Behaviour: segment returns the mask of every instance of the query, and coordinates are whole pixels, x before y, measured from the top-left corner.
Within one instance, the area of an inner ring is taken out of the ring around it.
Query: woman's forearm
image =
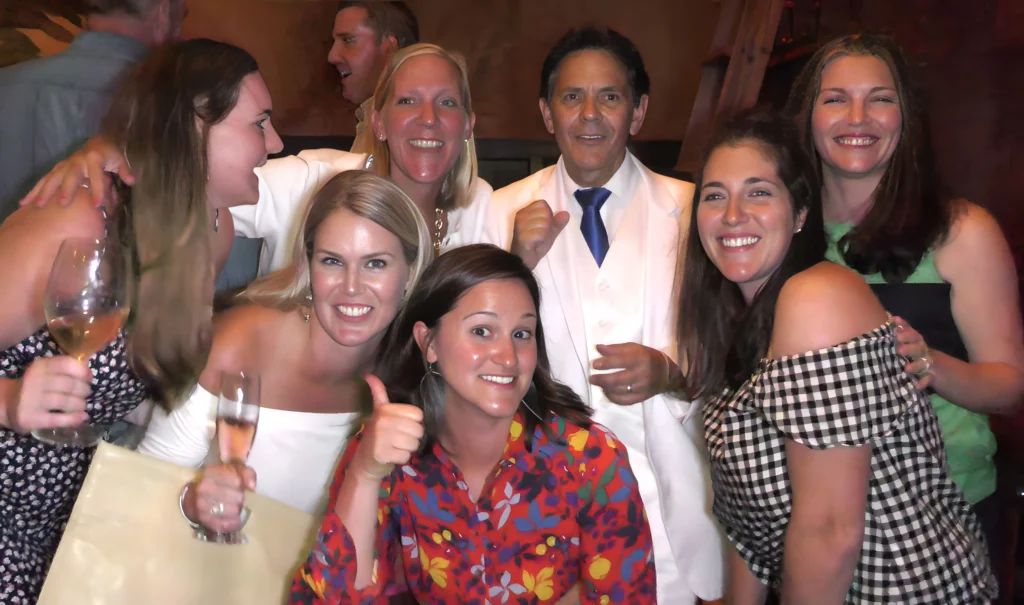
[[[1004,362],[976,363],[968,363],[938,351],[931,352],[933,360],[932,372],[934,377],[933,388],[942,397],[959,406],[972,411],[985,414],[1013,414],[1019,411],[1024,403],[1024,373]]]
[[[0,428],[14,429],[9,418],[9,414],[12,407],[12,401],[16,399],[20,382],[19,380],[0,378]]]
[[[379,532],[378,523],[379,498],[382,480],[351,468],[346,475],[339,491],[335,507],[335,511],[352,540],[356,551],[357,568],[355,588],[361,590],[372,583],[372,574],[375,556],[375,543]]]
[[[727,581],[725,601],[731,605],[763,605],[767,595],[767,588],[753,573],[734,547],[729,547],[727,567]]]
[[[850,588],[863,541],[863,525],[860,529],[835,525],[804,527],[795,519],[790,522],[785,538],[783,564],[782,605],[826,605],[843,603]]]

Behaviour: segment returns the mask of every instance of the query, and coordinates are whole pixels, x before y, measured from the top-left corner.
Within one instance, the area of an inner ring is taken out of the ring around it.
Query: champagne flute
[[[87,360],[117,337],[129,312],[126,290],[126,280],[116,255],[118,249],[102,240],[82,238],[69,238],[62,242],[52,267],[45,293],[44,312],[50,334],[64,352],[80,361]],[[100,442],[107,428],[100,425],[84,424],[74,428],[37,429],[31,433],[41,441],[57,446],[90,447]]]
[[[216,416],[218,450],[222,463],[244,467],[255,436],[260,411],[260,381],[258,375],[241,372],[237,373],[225,372],[221,374],[221,384]],[[248,544],[248,537],[240,531],[221,533],[205,532],[196,538],[206,541],[224,544]],[[246,524],[250,511],[246,507],[241,510],[242,526]]]

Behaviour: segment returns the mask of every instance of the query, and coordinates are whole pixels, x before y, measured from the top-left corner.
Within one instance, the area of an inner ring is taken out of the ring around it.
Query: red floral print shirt
[[[337,493],[360,440],[357,435],[348,446],[332,485],[330,504],[314,548],[294,580],[289,603],[386,603],[398,580],[394,571],[399,564],[409,588],[420,603],[552,604],[579,582],[583,604],[629,603],[633,605],[656,604],[656,589],[651,536],[638,488],[622,445],[609,430],[597,424],[585,430],[555,416],[548,424],[556,439],[549,439],[538,426],[528,450],[523,434],[522,417],[515,417],[502,460],[486,482],[477,501],[473,502],[460,472],[437,444],[429,455],[416,456],[406,465],[396,469],[381,485],[373,582],[362,590],[355,589],[356,559],[354,544],[334,510]]]

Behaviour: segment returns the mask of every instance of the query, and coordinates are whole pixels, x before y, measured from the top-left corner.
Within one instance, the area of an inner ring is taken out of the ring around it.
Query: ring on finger
[[[919,359],[925,363],[924,367],[918,374],[922,376],[932,375],[931,369],[933,365],[933,361],[931,356],[928,352]]]
[[[225,511],[225,506],[223,502],[218,502],[211,506],[209,511],[211,516],[215,517],[219,517],[223,515]]]

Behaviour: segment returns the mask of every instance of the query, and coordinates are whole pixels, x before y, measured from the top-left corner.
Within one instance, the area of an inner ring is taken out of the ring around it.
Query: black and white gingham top
[[[703,411],[715,498],[713,509],[732,543],[760,581],[778,588],[781,579],[784,537],[792,506],[784,443],[789,438],[813,449],[871,444],[872,456],[863,547],[845,603],[987,603],[997,594],[979,522],[948,475],[940,430],[927,398],[915,388],[913,379],[902,369],[906,360],[895,353],[895,327],[889,322],[876,330],[830,348],[775,360],[763,359],[754,375],[737,390],[706,401]]]

